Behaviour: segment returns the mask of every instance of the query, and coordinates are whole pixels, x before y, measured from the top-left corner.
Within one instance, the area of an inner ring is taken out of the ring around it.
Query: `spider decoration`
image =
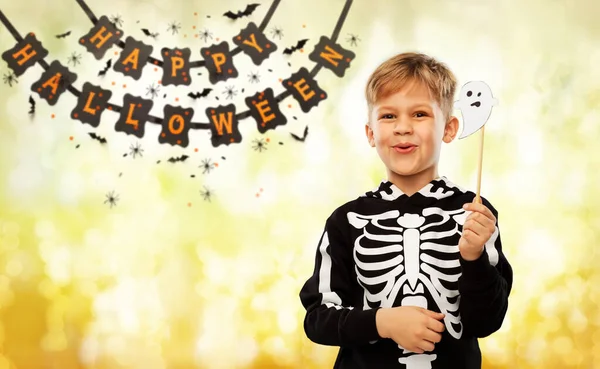
[[[260,76],[257,71],[256,73],[251,73],[248,75],[249,79],[249,82],[254,83],[259,83],[260,81]]]
[[[130,145],[130,155],[135,159],[138,154],[141,158],[143,155],[143,151],[144,151],[141,147],[141,146],[139,143],[139,142],[134,145]]]
[[[179,29],[181,29],[181,24],[176,22],[171,22],[168,27],[168,31],[171,31],[173,35],[179,32]]]
[[[237,91],[234,88],[234,86],[228,86],[224,92],[222,93],[227,95],[227,99],[231,99],[235,96],[237,95]]]
[[[347,37],[347,42],[349,42],[351,46],[356,46],[360,39],[357,35],[351,34],[350,33],[348,39]]]
[[[122,26],[123,22],[122,17],[119,15],[115,15],[117,16],[112,16],[109,18],[110,22],[114,24],[115,26],[120,27]]]
[[[207,42],[208,38],[213,39],[212,33],[209,30],[205,29],[201,31],[200,30],[199,37],[205,42]]]
[[[261,152],[265,150],[267,150],[267,144],[266,140],[262,139],[257,139],[253,141],[254,144],[252,148],[256,151]]]
[[[106,199],[104,202],[104,204],[108,203],[110,205],[110,209],[111,208],[116,205],[119,199],[119,196],[114,193],[116,192],[112,191],[110,193],[106,194]]]
[[[215,165],[212,161],[211,159],[205,159],[202,161],[202,165],[199,167],[203,169],[203,174],[211,173],[210,172],[213,168],[214,170]]]
[[[283,31],[282,29],[278,27],[274,27],[271,31],[273,38],[277,38],[281,39],[283,36]]]
[[[18,82],[17,78],[13,72],[8,73],[10,74],[4,74],[3,76],[3,80],[4,84],[8,84],[11,88],[13,83],[18,83]]]
[[[151,86],[147,87],[146,94],[147,95],[151,95],[152,98],[156,98],[157,97],[160,90],[160,85],[155,85],[154,82]]]
[[[203,192],[202,190],[200,191],[201,195],[205,201],[211,201],[211,197],[213,196],[213,192],[205,186]]]
[[[69,57],[67,63],[70,64],[72,63],[74,67],[75,66],[79,64],[80,64],[81,56],[82,55],[75,53],[77,52],[73,52]]]

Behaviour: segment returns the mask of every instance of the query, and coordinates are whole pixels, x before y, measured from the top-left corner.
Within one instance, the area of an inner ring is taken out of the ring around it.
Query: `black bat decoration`
[[[296,45],[289,48],[285,48],[283,52],[283,54],[287,54],[290,55],[294,52],[301,49],[305,46],[308,41],[308,39],[301,39],[303,40],[299,40]]]
[[[251,15],[260,4],[254,3],[252,4],[248,4],[244,10],[235,12],[229,11],[225,13],[224,12],[224,16],[234,20],[242,17]]]
[[[168,162],[174,163],[177,162],[183,162],[187,160],[188,158],[188,156],[187,155],[183,155],[179,157],[173,157],[169,159],[168,158]]]
[[[112,65],[112,59],[109,59],[107,63],[106,64],[105,68],[98,73],[98,76],[102,76],[106,75],[106,74]]]
[[[142,33],[143,31],[144,35],[154,38],[155,38],[160,34],[156,33],[153,33],[149,31],[150,30],[144,28],[143,30],[142,28]]]
[[[60,39],[61,38],[65,38],[71,34],[71,31],[69,31],[67,32],[62,34],[56,35],[56,38]]]
[[[36,105],[36,103],[32,96],[30,94],[29,101],[30,107],[29,114],[32,115],[35,113]]]
[[[93,139],[96,140],[102,144],[108,143],[106,142],[108,141],[104,138],[99,136],[92,132],[88,132],[89,136]]]
[[[308,127],[307,125],[304,131],[303,136],[304,137],[300,137],[292,133],[291,134],[291,135],[294,139],[298,141],[303,142],[305,141],[308,133]]]
[[[195,100],[199,98],[208,96],[212,89],[208,88],[204,88],[201,92],[197,92],[195,93],[191,92],[187,95],[190,97],[194,99]]]

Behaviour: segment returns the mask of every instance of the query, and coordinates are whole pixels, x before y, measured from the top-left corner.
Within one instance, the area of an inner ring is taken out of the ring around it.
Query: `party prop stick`
[[[463,117],[463,130],[459,139],[465,138],[479,130],[480,130],[480,142],[478,160],[477,187],[476,192],[475,202],[481,203],[480,193],[484,144],[484,127],[491,114],[492,107],[498,105],[498,100],[492,96],[491,88],[484,81],[470,81],[463,86],[460,93],[460,100],[456,101],[454,107],[460,109]]]

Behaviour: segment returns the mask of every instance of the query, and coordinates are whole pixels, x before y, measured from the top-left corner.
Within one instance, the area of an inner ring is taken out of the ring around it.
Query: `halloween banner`
[[[305,38],[292,47],[281,47],[274,40],[282,30],[266,35],[265,30],[281,0],[273,0],[260,25],[250,21],[235,35],[229,39],[193,50],[189,47],[181,48],[175,45],[158,49],[142,40],[125,34],[119,27],[122,20],[105,16],[97,17],[83,0],[75,0],[91,22],[91,29],[77,39],[78,45],[98,60],[104,60],[112,49],[118,49],[118,59],[108,59],[99,77],[111,70],[138,81],[141,77],[147,64],[163,70],[159,85],[186,88],[194,87],[194,78],[200,69],[207,70],[209,83],[215,85],[241,77],[237,62],[241,58],[249,58],[253,64],[260,67],[275,53],[291,54],[307,47],[313,48],[307,58],[315,64],[311,70],[301,67],[282,81],[280,85],[267,88],[245,99],[245,107],[232,104],[210,106],[202,110],[180,105],[165,104],[162,117],[150,115],[159,86],[150,87],[150,99],[126,93],[120,101],[113,98],[113,91],[103,88],[95,81],[83,81],[66,65],[57,60],[49,61],[51,57],[36,34],[31,32],[23,36],[0,10],[0,20],[16,40],[16,45],[2,53],[2,58],[12,71],[10,78],[12,82],[38,64],[43,68],[43,72],[31,87],[31,91],[50,105],[58,104],[63,94],[70,93],[77,97],[77,103],[72,108],[70,118],[97,128],[104,113],[114,117],[114,130],[140,138],[145,135],[147,123],[160,125],[161,131],[157,138],[159,143],[187,147],[190,143],[189,130],[201,129],[210,131],[210,144],[214,147],[242,142],[239,125],[242,120],[252,120],[261,134],[285,125],[289,121],[278,105],[285,99],[294,99],[304,113],[308,113],[327,98],[327,92],[319,85],[317,77],[323,68],[342,78],[356,55],[336,42],[352,2],[346,1],[331,36],[321,36],[317,43]],[[222,15],[230,21],[242,20],[254,12],[262,4],[251,4],[241,11],[228,11]],[[205,88],[200,92],[189,92],[188,96],[194,99],[206,97],[213,88]],[[144,35],[154,39],[157,34],[143,28]],[[169,28],[177,33],[180,25],[173,23]],[[206,40],[213,37],[206,30],[201,36]],[[70,36],[70,31],[56,37],[63,38]]]

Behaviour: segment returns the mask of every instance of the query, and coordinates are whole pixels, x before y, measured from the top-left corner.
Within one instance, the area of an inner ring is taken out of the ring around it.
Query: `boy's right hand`
[[[445,315],[414,306],[401,306],[399,307],[379,309],[376,314],[376,323],[378,332],[381,337],[391,339],[406,350],[420,354],[434,349],[434,344],[441,340],[441,334],[445,328],[444,324],[441,321]]]

